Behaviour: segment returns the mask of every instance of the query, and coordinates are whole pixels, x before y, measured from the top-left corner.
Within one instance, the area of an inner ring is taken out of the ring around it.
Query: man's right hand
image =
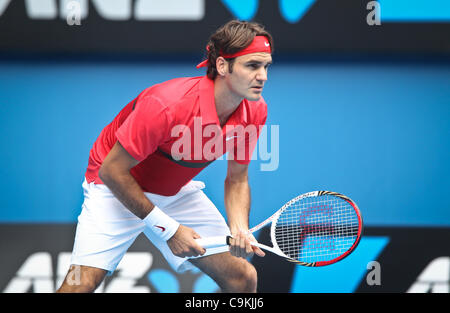
[[[178,229],[174,235],[167,241],[167,243],[173,254],[179,257],[193,257],[205,254],[206,250],[202,247],[196,243],[195,239],[199,239],[200,237],[194,230],[186,226],[180,225]]]

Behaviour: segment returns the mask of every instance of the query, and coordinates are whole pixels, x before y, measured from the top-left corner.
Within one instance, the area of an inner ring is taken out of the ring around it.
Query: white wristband
[[[145,222],[146,226],[150,228],[157,236],[165,241],[169,240],[175,233],[180,225],[177,221],[170,217],[166,214],[159,208],[156,205],[149,214],[142,220]]]

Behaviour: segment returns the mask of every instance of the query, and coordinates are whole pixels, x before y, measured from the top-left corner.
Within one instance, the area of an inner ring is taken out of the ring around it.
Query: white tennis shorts
[[[154,235],[152,231],[146,227],[143,221],[128,210],[112,193],[106,185],[92,183],[88,184],[85,180],[82,186],[84,191],[84,200],[81,214],[79,215],[71,261],[72,265],[84,265],[104,269],[111,275],[128,249],[140,233],[144,232],[147,237],[161,252],[173,269],[178,272],[182,272],[192,269],[193,265],[184,258],[178,257],[173,254],[165,241]],[[201,237],[230,235],[230,231],[222,215],[208,197],[203,193],[204,183],[199,181],[192,181],[185,185],[175,196],[163,196],[151,193],[145,193],[148,199],[168,215],[183,225],[194,229]],[[208,248],[204,256],[228,251],[228,247]]]

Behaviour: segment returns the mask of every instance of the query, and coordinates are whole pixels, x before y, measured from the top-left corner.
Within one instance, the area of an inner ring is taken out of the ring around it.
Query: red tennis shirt
[[[267,106],[262,96],[258,102],[244,99],[225,124],[221,127],[216,111],[214,97],[214,81],[205,76],[199,77],[178,78],[155,85],[146,89],[135,99],[124,107],[109,125],[104,128],[92,147],[85,176],[88,183],[102,184],[98,171],[103,161],[117,140],[133,158],[140,162],[130,172],[144,191],[166,196],[174,195],[186,184],[215,159],[233,159],[242,164],[249,164],[261,130],[267,119]],[[228,151],[228,157],[223,157]]]

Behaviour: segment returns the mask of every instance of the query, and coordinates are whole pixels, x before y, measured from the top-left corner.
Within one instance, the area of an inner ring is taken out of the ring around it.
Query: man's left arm
[[[230,251],[232,255],[245,258],[252,256],[254,252],[259,256],[265,256],[264,252],[260,249],[251,245],[250,241],[256,241],[252,234],[248,232],[249,228],[249,214],[251,202],[251,197],[250,188],[248,180],[248,164],[241,164],[233,160],[229,160],[228,163],[227,176],[225,180],[225,187],[224,191],[225,197],[225,206],[229,225],[233,240],[231,240]]]

